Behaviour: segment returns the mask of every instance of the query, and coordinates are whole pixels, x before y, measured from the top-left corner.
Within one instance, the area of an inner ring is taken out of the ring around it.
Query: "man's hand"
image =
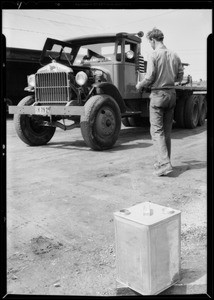
[[[139,81],[136,85],[136,89],[139,91],[142,89],[141,84]]]

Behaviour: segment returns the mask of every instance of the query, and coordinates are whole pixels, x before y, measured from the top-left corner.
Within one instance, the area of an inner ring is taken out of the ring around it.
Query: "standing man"
[[[146,34],[150,44],[154,51],[152,53],[147,63],[147,71],[143,80],[136,85],[136,89],[140,90],[147,87],[151,88],[150,101],[150,125],[151,123],[150,131],[153,142],[157,152],[157,163],[154,164],[155,170],[154,174],[158,176],[164,176],[173,171],[170,159],[171,155],[171,132],[173,120],[174,110],[176,103],[176,93],[174,88],[175,82],[181,82],[183,78],[183,67],[180,59],[176,53],[167,49],[163,43],[164,35],[159,29],[154,28]]]

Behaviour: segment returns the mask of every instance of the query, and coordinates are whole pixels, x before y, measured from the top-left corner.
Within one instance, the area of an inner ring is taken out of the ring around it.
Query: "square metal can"
[[[115,238],[116,246],[116,264],[117,282],[122,284],[143,295],[156,295],[174,284],[180,280],[181,256],[181,211],[149,202],[143,202],[127,209],[123,209],[114,213]]]

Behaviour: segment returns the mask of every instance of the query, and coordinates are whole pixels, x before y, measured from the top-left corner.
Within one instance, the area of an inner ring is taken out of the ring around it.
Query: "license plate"
[[[40,115],[50,115],[50,113],[51,107],[47,106],[35,106],[35,114]]]

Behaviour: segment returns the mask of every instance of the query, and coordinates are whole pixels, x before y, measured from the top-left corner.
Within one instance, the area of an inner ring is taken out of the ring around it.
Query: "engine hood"
[[[57,61],[52,61],[51,63],[46,65],[38,70],[37,73],[42,73],[59,72],[64,72],[69,73],[74,71],[71,68],[56,62]]]

